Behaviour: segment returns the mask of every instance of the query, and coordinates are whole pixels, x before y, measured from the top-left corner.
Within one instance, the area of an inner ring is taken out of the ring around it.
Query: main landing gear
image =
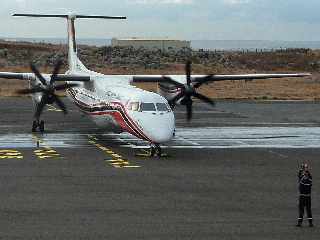
[[[140,153],[136,153],[135,155],[141,157],[167,157],[167,154],[163,153],[161,148],[159,144],[151,144],[149,149],[141,149]]]
[[[40,120],[34,120],[32,126],[32,132],[36,132],[38,127],[39,129],[39,130],[42,134],[44,131],[44,122],[43,120],[39,121]]]

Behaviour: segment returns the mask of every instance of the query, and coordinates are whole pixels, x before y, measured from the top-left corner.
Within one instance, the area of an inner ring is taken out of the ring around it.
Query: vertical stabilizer
[[[80,70],[82,63],[80,66],[80,61],[77,56],[77,51],[75,27],[74,23],[76,18],[75,16],[70,15],[67,17],[68,29],[68,58],[69,70],[72,72],[76,72],[74,71]]]
[[[76,35],[74,22],[77,18],[102,19],[126,19],[126,17],[120,16],[112,16],[90,15],[75,15],[71,14],[67,15],[53,14],[13,14],[13,16],[30,17],[56,18],[65,18],[67,19],[68,29],[68,57],[69,71],[71,72],[75,72],[83,70],[87,70],[85,67],[78,58],[77,55]]]

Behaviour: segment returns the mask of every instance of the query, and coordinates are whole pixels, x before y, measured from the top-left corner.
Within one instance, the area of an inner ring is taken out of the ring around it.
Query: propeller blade
[[[206,76],[202,78],[198,79],[196,84],[194,84],[194,87],[197,88],[201,86],[203,84],[209,81],[213,81],[212,80],[214,76],[215,75],[209,75],[207,76]]]
[[[196,92],[192,94],[194,95],[193,96],[213,106],[216,104],[211,100],[211,99],[203,95]]]
[[[38,104],[37,105],[34,117],[37,119],[39,119],[41,114],[43,111],[45,105],[46,105],[48,97],[47,94],[44,94],[41,99],[40,103]]]
[[[67,114],[67,110],[65,104],[60,100],[58,96],[54,94],[53,97],[54,100],[59,107],[64,113],[65,114]]]
[[[172,84],[176,86],[181,88],[185,88],[184,84],[181,83],[176,81],[169,77],[163,76],[163,79]]]
[[[34,88],[30,89],[23,89],[16,91],[16,93],[21,94],[31,94],[41,92],[45,92],[45,90],[41,88]]]
[[[190,121],[192,117],[193,114],[192,109],[192,101],[190,98],[189,102],[188,100],[186,105],[187,113],[187,120]]]
[[[190,86],[191,82],[191,61],[187,61],[185,69],[186,69],[186,73],[187,85]]]
[[[74,83],[70,84],[64,84],[56,86],[55,87],[54,89],[57,91],[66,89],[76,87],[80,85],[76,84],[72,84]]]
[[[34,64],[30,64],[31,69],[32,71],[41,82],[43,85],[47,85],[45,78],[44,78],[35,66]]]
[[[52,76],[51,74],[50,85],[52,85],[54,83],[58,73],[59,73],[59,71],[63,63],[62,60],[59,60],[56,64],[53,71]]]

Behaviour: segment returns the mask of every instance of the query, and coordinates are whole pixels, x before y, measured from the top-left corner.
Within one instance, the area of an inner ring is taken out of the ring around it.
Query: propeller
[[[58,85],[54,85],[57,78],[57,76],[62,65],[62,61],[60,59],[56,64],[52,73],[49,84],[48,84],[46,80],[36,67],[34,64],[30,64],[31,69],[37,78],[42,83],[29,89],[24,89],[17,91],[17,93],[22,94],[27,94],[42,93],[41,101],[37,104],[36,110],[34,116],[37,119],[39,119],[42,112],[46,104],[51,104],[56,103],[56,104],[63,112],[64,114],[68,113],[65,105],[56,94],[55,91],[63,90],[74,87],[78,86],[78,84],[68,83]]]
[[[181,104],[186,106],[187,114],[187,120],[190,121],[192,117],[193,112],[192,110],[192,106],[193,102],[192,97],[198,98],[200,100],[213,106],[216,104],[209,98],[197,92],[195,90],[203,84],[211,80],[212,80],[212,75],[204,76],[206,77],[197,78],[197,82],[194,84],[192,83],[191,74],[191,61],[187,61],[186,66],[185,64],[186,80],[186,84],[184,84],[180,83],[169,77],[164,76],[164,79],[168,82],[172,84],[181,89],[181,92],[176,96],[168,102],[171,106],[175,105],[177,101],[181,100],[180,102]]]

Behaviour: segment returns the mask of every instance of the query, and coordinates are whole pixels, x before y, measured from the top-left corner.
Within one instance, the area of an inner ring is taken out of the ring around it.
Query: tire
[[[39,129],[42,134],[44,131],[44,122],[45,121],[41,120],[39,125]]]
[[[159,147],[158,146],[156,152],[158,153],[156,153],[159,158],[161,158],[162,154],[162,149]]]
[[[156,151],[155,147],[151,146],[150,151],[150,156],[153,157],[155,156],[156,152]]]
[[[36,132],[37,130],[37,121],[34,120],[32,126],[32,132]]]

